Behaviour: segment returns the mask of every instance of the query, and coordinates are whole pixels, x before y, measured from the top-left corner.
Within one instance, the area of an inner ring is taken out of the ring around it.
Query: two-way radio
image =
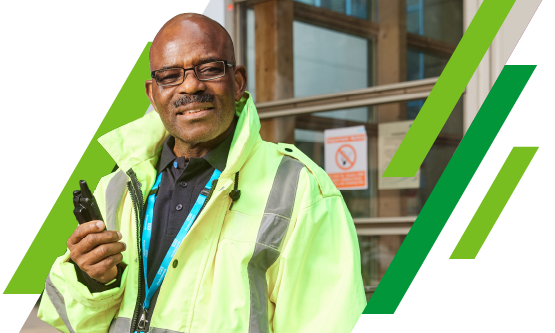
[[[94,196],[90,190],[85,180],[80,180],[79,184],[81,189],[73,192],[74,214],[76,217],[79,224],[81,224],[95,220],[99,220],[103,221],[98,205]]]

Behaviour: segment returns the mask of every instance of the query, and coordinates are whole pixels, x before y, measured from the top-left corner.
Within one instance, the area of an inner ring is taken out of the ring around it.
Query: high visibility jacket
[[[210,198],[177,251],[161,287],[150,324],[150,333],[270,333],[351,332],[366,304],[361,275],[360,253],[354,224],[341,195],[325,172],[293,145],[269,143],[261,140],[259,118],[251,98],[247,93],[236,105],[237,123],[226,166],[211,193]],[[86,286],[78,282],[73,264],[69,262],[69,250],[56,260],[46,280],[45,291],[39,310],[39,317],[61,331],[83,333],[130,332],[139,318],[139,293],[145,290],[141,260],[140,241],[145,200],[156,179],[156,168],[164,142],[169,135],[156,112],[150,112],[143,117],[102,136],[99,141],[117,163],[119,170],[101,179],[94,193],[109,230],[120,230],[128,249],[122,253],[126,266],[120,287],[98,293],[90,293]],[[236,184],[241,192],[240,199],[230,208],[232,201],[229,194]],[[238,185],[234,177],[238,171]]]

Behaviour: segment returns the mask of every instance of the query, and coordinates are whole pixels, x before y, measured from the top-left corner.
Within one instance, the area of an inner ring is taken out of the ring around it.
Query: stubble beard
[[[216,95],[208,93],[204,93],[196,95],[182,95],[174,101],[167,104],[165,109],[171,111],[167,112],[161,109],[161,119],[166,129],[176,140],[181,142],[183,146],[193,146],[199,143],[206,142],[213,140],[227,131],[232,124],[235,114],[235,101],[232,96],[230,101],[232,110],[225,110],[225,103],[220,99],[216,98]],[[194,102],[201,103],[212,103],[214,107],[214,117],[209,117],[216,120],[204,119],[194,119],[187,122],[186,128],[178,122],[178,117],[176,111],[178,107]],[[195,131],[191,130],[198,126],[202,126],[205,130]],[[233,90],[235,85],[233,83]]]
[[[168,113],[161,117],[162,123],[166,129],[175,139],[180,141],[184,145],[189,146],[193,146],[199,143],[208,142],[215,139],[227,131],[233,122],[235,112],[229,111],[230,115],[227,117],[227,112],[223,111],[217,113],[218,105],[215,105],[214,114],[216,121],[210,121],[210,119],[195,119],[187,122],[186,127],[178,121],[178,117],[174,109],[170,114],[173,115],[169,117]]]

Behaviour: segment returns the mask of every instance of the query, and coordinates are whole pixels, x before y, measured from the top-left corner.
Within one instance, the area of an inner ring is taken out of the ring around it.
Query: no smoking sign
[[[346,170],[351,169],[355,165],[357,157],[355,147],[354,149],[352,145],[346,144],[338,148],[336,155],[336,162],[339,168]]]
[[[367,176],[368,172],[367,147],[367,140],[366,129],[363,125],[354,127],[340,128],[327,130],[324,132],[325,142],[325,169],[333,182],[338,189],[347,190],[368,189],[368,181]]]

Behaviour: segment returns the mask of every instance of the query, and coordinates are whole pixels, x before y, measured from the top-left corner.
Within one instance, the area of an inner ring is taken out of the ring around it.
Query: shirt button
[[[176,210],[180,211],[180,209],[181,211],[183,207],[182,204],[178,204],[176,207]]]
[[[173,163],[173,167],[176,168],[178,167],[178,164],[175,160]]]
[[[186,187],[187,185],[188,184],[184,181],[181,181],[179,184],[181,185],[179,186]]]

